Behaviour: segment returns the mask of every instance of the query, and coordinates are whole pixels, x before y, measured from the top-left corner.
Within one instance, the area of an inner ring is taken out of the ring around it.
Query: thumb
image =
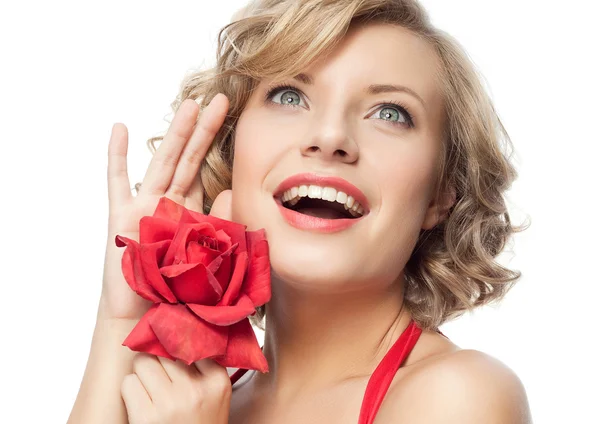
[[[232,190],[224,190],[218,194],[213,203],[210,211],[209,215],[225,220],[232,221]]]

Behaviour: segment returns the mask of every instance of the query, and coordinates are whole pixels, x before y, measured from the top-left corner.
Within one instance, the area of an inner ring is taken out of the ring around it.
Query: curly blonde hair
[[[196,70],[186,75],[171,107],[174,113],[184,100],[190,98],[198,101],[201,111],[218,92],[224,93],[230,101],[230,110],[206,155],[199,172],[205,190],[204,213],[209,213],[213,201],[222,190],[231,188],[235,128],[237,122],[252,92],[262,78],[283,79],[298,74],[316,60],[334,49],[352,26],[373,23],[397,25],[409,30],[432,46],[441,63],[440,78],[444,100],[446,124],[442,140],[443,152],[437,182],[438,197],[453,186],[457,200],[446,219],[431,230],[422,230],[414,250],[405,268],[405,304],[417,324],[424,329],[432,329],[475,308],[501,299],[521,276],[520,272],[505,268],[493,259],[500,254],[511,235],[529,226],[512,226],[503,194],[517,177],[517,172],[509,161],[512,150],[512,143],[496,112],[479,75],[462,46],[449,34],[432,26],[428,14],[416,0],[255,0],[233,16],[232,21],[219,31],[216,66],[206,70]],[[251,323],[264,330],[265,307],[261,306],[251,318]],[[156,151],[155,142],[163,139],[162,135],[146,141],[152,153]]]

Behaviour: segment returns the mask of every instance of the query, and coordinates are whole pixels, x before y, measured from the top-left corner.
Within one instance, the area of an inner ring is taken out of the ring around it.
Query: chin
[[[362,244],[356,244],[356,240],[365,240],[365,236],[361,237],[356,233],[364,230],[354,229],[331,234],[304,231],[291,226],[283,220],[274,202],[270,199],[264,203],[241,198],[236,204],[252,205],[243,209],[233,208],[234,221],[244,224],[251,231],[264,228],[269,246],[269,254],[272,271],[272,277],[300,289],[340,292],[352,285],[364,284],[369,278],[368,272],[370,268],[366,262],[370,250]],[[270,206],[265,208],[265,203]]]
[[[292,240],[280,240],[276,238],[269,241],[270,259],[273,277],[298,288],[302,289],[338,292],[345,286],[352,285],[354,279],[358,283],[366,277],[360,274],[361,267],[352,252],[340,251],[338,244],[337,249],[328,249],[325,244],[313,245],[308,245],[301,243],[296,243]]]

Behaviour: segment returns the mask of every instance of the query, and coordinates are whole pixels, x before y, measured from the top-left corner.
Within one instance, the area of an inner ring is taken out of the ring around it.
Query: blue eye
[[[387,121],[394,125],[401,126],[407,126],[410,128],[414,128],[414,123],[412,115],[408,111],[404,106],[394,101],[390,101],[382,106],[379,110],[378,108],[380,119]],[[404,120],[398,121],[398,120],[402,114],[404,116]]]
[[[388,101],[377,110],[380,111],[379,118],[396,126],[413,128],[415,126],[413,118],[406,106],[395,101]],[[293,86],[286,84],[272,87],[269,89],[265,97],[265,101],[281,105],[296,107],[303,105],[296,103],[302,101],[300,90]],[[399,122],[400,115],[404,115],[404,119]]]
[[[298,90],[294,87],[289,85],[282,85],[271,88],[266,95],[265,100],[278,104],[290,106],[300,106],[300,104],[294,103],[302,101],[302,97],[298,94]],[[271,100],[274,94],[278,94],[275,101]],[[279,98],[277,101],[277,97]]]

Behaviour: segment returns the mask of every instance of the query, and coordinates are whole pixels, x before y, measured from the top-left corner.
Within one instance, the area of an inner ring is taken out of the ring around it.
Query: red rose
[[[137,294],[155,303],[140,320],[122,344],[130,349],[173,359],[180,359],[189,365],[200,359],[211,358],[223,366],[268,372],[268,365],[247,317],[255,312],[255,308],[268,302],[271,296],[269,252],[264,230],[246,232],[246,226],[189,210],[166,197],[161,197],[153,216],[144,216],[140,221],[140,242],[117,235],[114,241],[118,247],[127,246],[122,259],[122,270],[127,283]]]

